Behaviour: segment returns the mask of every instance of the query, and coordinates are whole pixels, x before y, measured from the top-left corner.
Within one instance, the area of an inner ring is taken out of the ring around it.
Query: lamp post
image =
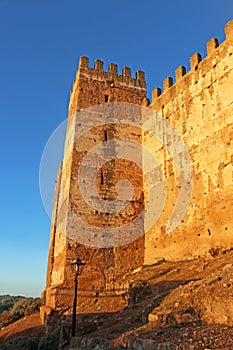
[[[85,265],[85,261],[84,263],[80,258],[76,258],[76,260],[71,263],[72,266],[73,264],[75,268],[74,277],[74,293],[73,302],[72,321],[72,332],[71,334],[73,338],[75,336],[76,324],[76,314],[77,300],[78,282],[78,276],[81,275],[82,272]]]

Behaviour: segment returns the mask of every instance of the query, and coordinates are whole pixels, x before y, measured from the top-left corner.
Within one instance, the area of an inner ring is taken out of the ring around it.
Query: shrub
[[[16,316],[22,317],[27,316],[37,311],[39,311],[40,301],[40,300],[38,297],[37,299],[31,298],[22,298],[14,304],[11,310],[11,313]]]
[[[25,309],[25,316],[28,316],[40,310],[41,302],[41,301],[39,298],[35,300]]]
[[[10,341],[5,344],[0,345],[0,350],[37,350],[38,348],[38,344],[39,340],[38,338],[28,337],[19,337],[15,339]]]
[[[28,316],[38,311],[41,305],[41,302],[39,298],[33,299],[35,298],[23,298],[21,297],[13,306],[10,310],[2,312],[0,315],[0,329],[3,327],[7,326],[8,324],[12,323],[25,316]]]
[[[16,302],[20,299],[22,299],[22,297],[18,296],[3,295],[1,296],[0,297],[0,314],[5,311],[10,309],[15,303]]]
[[[38,348],[38,350],[56,350],[58,349],[60,334],[60,330],[58,329],[56,329],[52,332],[47,334],[40,338]]]
[[[12,313],[8,311],[4,311],[4,312],[0,314],[0,328],[4,327],[11,323],[15,322],[18,318],[19,317],[12,314]]]

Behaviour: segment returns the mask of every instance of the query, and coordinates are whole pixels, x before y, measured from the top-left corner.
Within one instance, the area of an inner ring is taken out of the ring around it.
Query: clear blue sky
[[[161,85],[165,76],[173,76],[175,68],[180,65],[189,66],[189,56],[198,51],[205,57],[205,43],[212,37],[217,37],[220,41],[224,41],[224,24],[233,17],[233,0],[166,0],[162,1],[152,0],[105,1],[51,0],[0,0],[0,97],[1,135],[0,142],[1,156],[0,189],[1,198],[0,223],[1,236],[0,251],[0,293],[21,294],[29,296],[37,296],[44,289],[49,239],[50,221],[44,209],[40,196],[38,176],[40,160],[43,149],[51,133],[66,117],[70,90],[80,54],[89,56],[91,65],[96,58],[104,60],[106,67],[109,62],[118,63],[119,67],[126,65],[132,68],[133,72],[138,69],[145,70],[148,87],[148,98],[152,89]]]

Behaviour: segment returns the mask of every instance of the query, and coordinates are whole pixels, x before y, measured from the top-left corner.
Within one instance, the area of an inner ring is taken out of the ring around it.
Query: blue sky
[[[205,43],[212,37],[217,37],[220,41],[224,41],[224,26],[233,16],[233,0],[199,0],[193,1],[175,0],[159,1],[155,0],[141,1],[135,0],[121,1],[36,0],[0,0],[0,104],[1,132],[0,145],[1,153],[0,192],[1,196],[0,225],[1,238],[0,245],[0,294],[9,293],[15,295],[37,296],[44,289],[49,239],[50,221],[41,201],[39,186],[39,168],[41,156],[45,145],[51,133],[67,116],[67,109],[70,90],[80,55],[90,56],[91,65],[96,58],[103,59],[106,68],[109,62],[117,63],[120,68],[125,65],[132,68],[133,73],[138,69],[145,70],[149,97],[153,88],[160,87],[165,76],[173,76],[176,68],[180,65],[189,66],[189,57],[197,51],[206,56]]]

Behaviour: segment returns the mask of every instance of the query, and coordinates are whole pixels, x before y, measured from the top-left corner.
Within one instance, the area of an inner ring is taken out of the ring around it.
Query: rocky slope
[[[124,277],[120,284],[129,286],[128,292],[121,293],[117,296],[106,295],[106,298],[92,298],[84,301],[79,309],[79,314],[77,318],[77,335],[70,343],[66,345],[66,349],[135,349],[139,350],[160,349],[188,349],[192,350],[217,349],[233,350],[233,251],[225,251],[211,250],[207,256],[194,260],[175,262],[159,261],[153,266],[145,266]],[[38,337],[44,333],[44,328],[39,324],[38,317],[36,323],[29,318],[17,322],[0,331],[0,344],[8,340],[23,334],[30,336],[35,336],[35,330]],[[62,315],[60,320],[61,332],[61,342],[65,345],[70,325],[70,318]]]
[[[79,322],[77,330],[79,336],[73,339],[70,349],[90,349],[93,341],[93,349],[121,349],[125,348],[134,349],[233,349],[233,252],[213,250],[205,257],[194,260],[175,262],[158,261],[154,266],[145,266],[129,276],[125,276],[125,280],[129,281],[130,288],[127,297],[123,294],[121,303],[126,305],[119,312],[111,313],[111,309],[117,301],[113,299],[106,300],[106,304],[97,302],[88,308],[84,314],[79,316]],[[102,307],[102,313],[98,313]]]

